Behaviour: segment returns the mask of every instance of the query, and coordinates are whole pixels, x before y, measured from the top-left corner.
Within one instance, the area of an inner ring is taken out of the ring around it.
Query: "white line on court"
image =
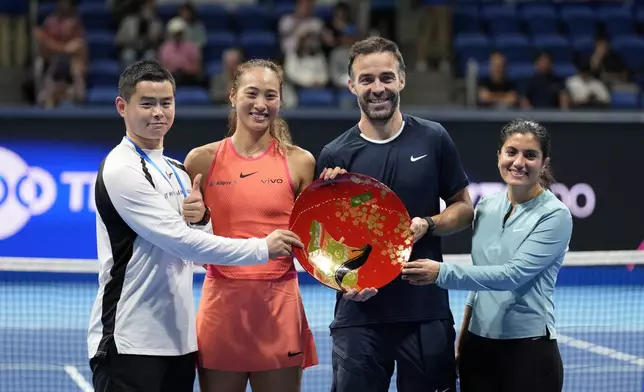
[[[41,371],[59,371],[63,370],[61,366],[53,365],[42,364],[22,363],[17,363],[13,364],[0,364],[0,371],[32,371],[36,372]]]
[[[304,370],[304,373],[319,372],[332,372],[332,365],[330,364],[319,364],[312,367],[308,368]]]
[[[644,368],[644,358],[622,352],[603,346],[594,344],[590,342],[578,339],[564,335],[558,334],[557,341],[568,346],[572,347],[617,360]]]
[[[83,392],[94,392],[94,389],[82,375],[75,366],[69,365],[63,367],[65,371]]]
[[[613,366],[597,366],[583,365],[565,364],[564,367],[566,373],[585,374],[610,374],[623,373],[640,372],[642,368],[637,366],[628,364]]]

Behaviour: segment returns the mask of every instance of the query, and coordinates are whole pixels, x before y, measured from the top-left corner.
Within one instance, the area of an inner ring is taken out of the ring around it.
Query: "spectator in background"
[[[630,73],[619,54],[612,50],[610,44],[606,38],[602,36],[598,36],[595,41],[595,48],[589,62],[593,76],[601,80],[612,90],[629,91],[638,91],[638,86],[630,81]]]
[[[71,0],[58,0],[57,9],[46,18],[42,26],[35,29],[34,35],[38,43],[38,56],[36,63],[38,103],[48,108],[56,107],[61,101],[80,102],[85,99],[85,77],[87,69],[87,49],[84,27]]]
[[[222,71],[212,76],[210,82],[210,88],[211,98],[214,103],[218,105],[228,105],[230,102],[230,92],[233,86],[234,78],[236,69],[243,61],[243,55],[241,51],[234,48],[224,50],[222,58]]]
[[[168,69],[172,74],[178,86],[185,85],[203,85],[203,69],[201,49],[193,42],[185,39],[185,34],[188,26],[185,21],[180,18],[175,18],[168,23],[167,28],[168,37],[159,50],[159,60],[164,68]]]
[[[569,98],[567,94],[563,79],[558,77],[553,73],[551,56],[546,51],[538,54],[535,63],[535,73],[526,83],[523,89],[520,99],[520,104],[522,109],[540,108],[554,108],[569,109]]]
[[[449,59],[450,57],[452,20],[450,0],[422,0],[421,19],[421,24],[419,30],[420,35],[417,42],[416,55],[417,59],[416,66],[417,71],[424,72],[428,69],[427,60],[430,59],[436,62],[441,70],[447,72],[449,69]]]
[[[304,33],[311,32],[317,34],[321,34],[324,25],[322,20],[313,14],[314,6],[314,0],[296,0],[295,13],[282,16],[279,21],[279,32],[281,43],[282,52],[286,55],[295,52],[297,48],[299,39]]]
[[[179,14],[176,18],[182,19],[186,24],[185,35],[185,39],[195,43],[200,49],[203,48],[207,40],[207,32],[203,23],[199,19],[196,11],[193,5],[189,3],[184,3],[179,9]]]
[[[107,0],[108,7],[111,11],[113,19],[116,23],[115,26],[120,26],[123,19],[127,16],[138,13],[142,5],[140,0]]]
[[[314,32],[306,32],[299,37],[298,45],[295,51],[285,53],[285,60],[284,65],[285,75],[290,82],[299,88],[325,87],[329,81],[329,72],[326,58],[322,50],[320,36]]]
[[[610,103],[610,94],[607,86],[593,75],[592,69],[590,63],[586,61],[582,61],[579,65],[577,74],[569,77],[566,81],[566,87],[571,99],[571,106],[581,108],[596,108],[607,107]]]
[[[506,73],[506,64],[505,57],[499,52],[495,52],[491,54],[489,61],[489,76],[483,79],[479,82],[478,93],[478,97],[479,105],[488,107],[505,108],[510,108],[515,106],[518,101],[518,96],[515,83],[508,79]]]
[[[341,1],[334,6],[332,18],[325,23],[321,34],[323,51],[329,57],[334,48],[342,45],[347,28],[353,24],[351,16],[351,7],[346,3]],[[346,85],[346,79],[345,81],[345,87]]]
[[[122,65],[126,67],[141,59],[152,60],[156,59],[156,51],[163,38],[163,24],[156,12],[156,5],[154,0],[147,0],[141,6],[139,12],[126,16],[122,21],[119,27],[115,40],[120,53],[119,57]]]

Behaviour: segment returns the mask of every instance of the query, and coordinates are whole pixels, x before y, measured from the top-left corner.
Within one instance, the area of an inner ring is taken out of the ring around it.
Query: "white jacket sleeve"
[[[215,236],[201,230],[209,228],[210,224],[200,230],[191,228],[182,217],[168,202],[145,178],[137,169],[127,166],[120,166],[116,169],[103,171],[103,181],[110,199],[117,212],[129,227],[141,237],[167,252],[185,260],[220,265],[250,265],[268,263],[268,247],[265,239],[233,239]]]

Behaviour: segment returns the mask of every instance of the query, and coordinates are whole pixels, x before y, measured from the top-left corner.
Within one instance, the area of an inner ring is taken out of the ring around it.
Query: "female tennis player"
[[[296,195],[314,180],[315,159],[309,152],[293,145],[287,125],[279,116],[284,72],[277,64],[266,60],[252,60],[238,66],[230,95],[231,106],[229,135],[222,140],[196,148],[186,156],[185,165],[192,179],[201,174],[203,179],[204,201],[212,217],[213,234],[236,238],[262,237],[279,228],[287,230]],[[254,392],[295,392],[300,390],[302,369],[318,363],[315,344],[305,314],[299,290],[297,275],[292,256],[272,260],[258,268],[208,268],[197,316],[198,359],[201,390],[205,392],[244,392],[249,381]]]
[[[502,128],[498,154],[498,169],[507,186],[507,190],[481,200],[475,210],[472,245],[472,266],[462,266],[425,260],[419,260],[407,263],[403,270],[403,278],[414,284],[435,284],[446,289],[470,289],[458,343],[461,392],[491,391],[500,392],[557,392],[563,389],[563,367],[556,339],[553,295],[556,280],[570,241],[572,230],[572,218],[568,209],[547,187],[554,181],[550,169],[550,138],[544,126],[532,121],[514,120]]]

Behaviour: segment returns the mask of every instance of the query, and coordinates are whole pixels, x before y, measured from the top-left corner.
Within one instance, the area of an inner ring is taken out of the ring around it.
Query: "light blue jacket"
[[[480,201],[477,205],[473,225],[472,249],[471,253],[473,265],[464,266],[442,262],[436,285],[446,289],[470,290],[467,304],[473,307],[469,331],[480,336],[496,339],[509,339],[546,336],[546,327],[552,339],[556,339],[553,293],[557,277],[567,251],[572,231],[572,217],[568,209],[554,194],[547,190],[532,200],[515,206],[515,210],[504,224],[504,218],[511,207],[505,190]]]

